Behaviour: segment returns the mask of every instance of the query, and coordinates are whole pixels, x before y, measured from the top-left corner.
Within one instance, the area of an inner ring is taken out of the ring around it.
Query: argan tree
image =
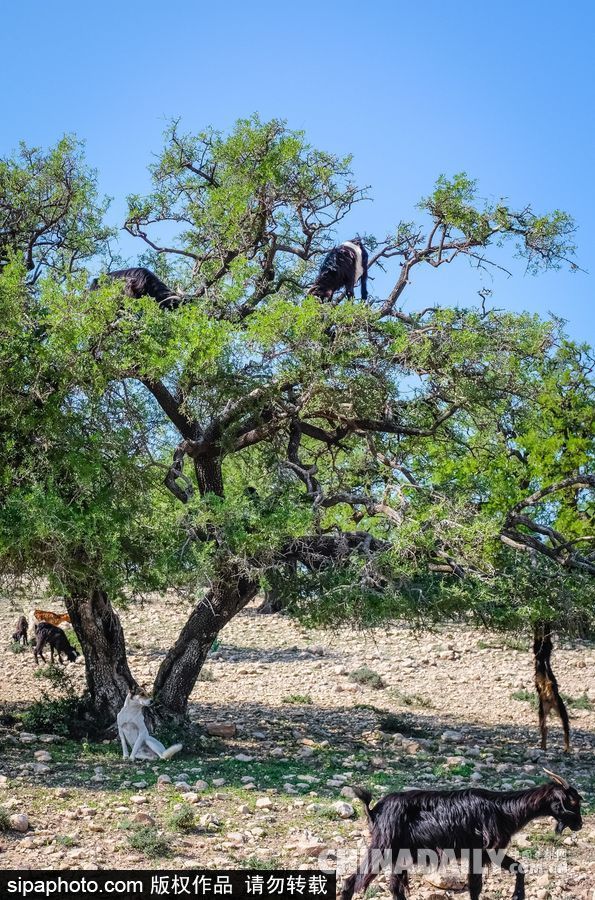
[[[183,135],[175,123],[152,173],[154,189],[148,197],[130,196],[126,229],[146,246],[141,260],[184,296],[177,310],[165,311],[149,298],[125,298],[121,285],[109,281],[91,294],[80,279],[48,277],[32,292],[13,267],[9,273],[24,303],[33,304],[38,341],[33,367],[64,374],[58,415],[68,415],[74,453],[59,454],[59,427],[43,449],[65,515],[39,529],[26,501],[15,501],[29,534],[3,555],[25,568],[51,572],[64,597],[85,652],[90,695],[105,718],[113,717],[132,679],[113,599],[134,589],[183,586],[197,593],[192,612],[159,669],[154,686],[162,711],[181,716],[215,636],[268,582],[286,594],[291,609],[309,621],[376,623],[390,618],[476,615],[498,622],[541,613],[549,603],[588,620],[592,594],[582,589],[595,572],[590,552],[593,491],[591,430],[575,443],[569,429],[582,415],[592,422],[593,399],[587,351],[566,341],[556,323],[480,309],[427,308],[409,316],[401,311],[402,298],[420,266],[437,269],[466,260],[479,269],[506,263],[500,245],[510,241],[531,272],[573,263],[572,222],[566,214],[537,215],[529,208],[482,203],[468,177],[442,178],[420,206],[423,224],[402,223],[382,242],[366,236],[373,271],[395,272],[389,296],[322,302],[307,293],[317,266],[336,239],[362,229],[364,193],[351,183],[348,161],[315,150],[281,122],[240,121],[230,134]],[[564,592],[537,591],[533,601],[516,602],[517,591],[536,570],[555,575]],[[3,478],[5,497],[15,497],[14,463]],[[31,454],[23,483],[41,485]],[[563,440],[572,452],[563,474],[558,461]],[[3,517],[4,548],[15,524]],[[80,466],[89,473],[83,491],[78,484]],[[62,476],[55,480],[56,456],[61,458]]]

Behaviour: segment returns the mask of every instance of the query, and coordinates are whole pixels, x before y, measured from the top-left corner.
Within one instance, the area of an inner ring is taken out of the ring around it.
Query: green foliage
[[[293,694],[282,697],[282,703],[293,705],[311,705],[313,702],[312,698],[308,695],[296,694]]]
[[[167,826],[170,830],[178,832],[187,832],[192,831],[195,825],[195,816],[194,811],[191,805],[187,803],[179,803],[177,807],[171,811],[167,818]]]
[[[0,832],[4,832],[9,830],[10,826],[10,815],[7,810],[0,806]]]
[[[463,257],[485,268],[505,240],[513,243],[531,271],[573,264],[573,222],[566,213],[539,214],[501,202],[485,203],[468,175],[442,176],[420,205],[423,222],[401,222],[385,241],[363,236],[396,277],[392,298],[320,300],[308,294],[316,269],[354,205],[366,195],[352,180],[350,160],[314,148],[282,121],[250,117],[226,133],[184,134],[176,121],[168,129],[162,153],[152,167],[149,195],[129,197],[126,230],[143,242],[142,259],[189,300],[169,312],[148,297],[129,298],[120,283],[104,279],[90,296],[84,263],[102,271],[108,238],[95,180],[75,139],[66,138],[48,152],[26,148],[0,164],[0,190],[7,199],[8,230],[0,223],[0,558],[4,573],[45,577],[56,592],[80,599],[100,587],[115,603],[125,603],[149,590],[179,589],[193,596],[212,584],[223,598],[222,621],[237,610],[236,585],[266,582],[305,625],[335,626],[347,621],[363,627],[405,618],[421,626],[439,620],[473,620],[518,633],[539,619],[554,620],[559,628],[587,633],[595,628],[595,592],[591,552],[594,511],[595,401],[591,350],[568,340],[559,323],[501,311],[435,307],[407,316],[395,304],[420,265],[437,268]],[[57,210],[56,220],[28,250],[46,195]]]
[[[349,679],[354,682],[363,686],[371,687],[375,689],[381,689],[385,687],[384,681],[380,675],[368,667],[364,665],[352,671],[349,675]]]
[[[164,836],[158,833],[157,829],[152,826],[136,826],[131,829],[127,836],[129,846],[151,859],[167,857],[171,855],[171,846],[169,840]]]

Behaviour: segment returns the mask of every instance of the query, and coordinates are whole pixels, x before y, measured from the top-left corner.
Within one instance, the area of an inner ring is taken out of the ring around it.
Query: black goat
[[[28,646],[28,624],[27,619],[23,614],[17,620],[15,632],[12,636],[12,640],[16,643],[20,643],[24,646]]]
[[[142,267],[134,267],[106,273],[104,277],[113,280],[122,279],[125,283],[125,293],[132,298],[139,298],[146,295],[155,299],[162,308],[170,310],[175,309],[183,303],[183,299],[168,287],[151,271]],[[100,279],[94,279],[89,289],[96,290],[100,285]]]
[[[317,277],[310,291],[311,295],[324,299],[330,300],[337,290],[344,287],[347,297],[354,297],[355,284],[360,280],[362,299],[367,299],[367,280],[368,254],[360,238],[354,238],[332,249],[324,258]]]
[[[541,736],[541,749],[547,750],[547,719],[550,712],[555,711],[560,717],[564,733],[564,752],[570,752],[569,716],[565,705],[559,692],[557,681],[552,670],[550,661],[553,648],[551,633],[551,623],[547,622],[536,623],[534,630],[535,683],[539,700],[539,721]]]
[[[364,892],[386,862],[388,854],[391,865],[390,887],[394,900],[404,900],[408,890],[408,867],[426,861],[432,854],[438,859],[466,859],[469,865],[468,889],[471,900],[478,900],[483,885],[482,867],[493,863],[517,875],[513,900],[524,900],[524,870],[515,860],[503,852],[514,835],[530,821],[541,816],[552,816],[557,820],[556,832],[561,833],[566,826],[577,832],[582,826],[580,807],[581,796],[562,777],[547,772],[555,781],[523,791],[497,792],[475,788],[447,791],[414,790],[402,793],[391,793],[370,809],[371,795],[366,790],[354,789],[355,794],[364,803],[371,833],[370,845],[360,869],[345,880],[340,900],[350,900],[355,892]]]
[[[60,663],[63,663],[62,656],[63,652],[69,661],[74,662],[77,658],[79,654],[70,644],[66,635],[62,629],[47,622],[39,622],[35,628],[36,644],[34,650],[35,664],[39,664],[38,656],[40,656],[44,662],[47,662],[43,654],[43,650],[47,643],[50,647],[51,659],[51,663],[54,664],[54,651],[57,652]]]

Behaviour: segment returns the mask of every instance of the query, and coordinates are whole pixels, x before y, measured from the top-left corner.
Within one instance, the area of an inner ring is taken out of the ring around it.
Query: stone
[[[209,784],[204,780],[200,779],[195,782],[194,786],[194,790],[199,792],[203,792],[209,789]]]
[[[175,782],[174,786],[179,792],[185,793],[191,791],[191,786],[185,781],[178,781],[180,782]]]
[[[152,816],[145,812],[139,812],[133,816],[132,822],[139,824],[152,827],[156,825],[155,820]]]
[[[44,763],[35,763],[32,767],[33,773],[38,775],[45,774],[51,771],[51,767]]]
[[[139,805],[148,802],[148,799],[146,795],[132,795],[130,798],[131,802],[137,805]]]
[[[355,811],[354,807],[350,804],[346,802],[342,801],[337,801],[333,806],[339,817],[345,819],[351,818],[355,815]]]
[[[252,762],[254,759],[254,757],[247,754],[242,753],[235,755],[235,757],[234,757],[237,761],[246,762]]]
[[[273,807],[273,802],[268,796],[265,796],[257,798],[256,803],[256,808],[261,809],[269,809]]]
[[[220,787],[224,786],[226,782],[226,778],[216,778],[212,780],[212,783],[214,787]]]
[[[341,796],[351,799],[356,798],[353,788],[347,785],[342,788],[340,792]]]
[[[22,743],[33,743],[38,741],[38,736],[34,734],[25,732],[21,732],[19,736],[19,741]]]
[[[237,732],[237,726],[233,723],[224,723],[210,722],[212,723],[207,723],[205,727],[208,734],[212,736],[216,736],[226,738],[232,738],[236,736]]]
[[[29,817],[25,814],[14,814],[10,816],[9,821],[10,827],[14,830],[23,833],[27,832],[29,828]]]
[[[169,784],[173,781],[172,780],[170,776],[166,774],[162,774],[158,776],[157,780],[157,784]]]
[[[459,732],[453,730],[447,729],[442,733],[441,738],[442,742],[459,742],[463,740],[463,735]]]
[[[34,752],[34,757],[38,762],[43,763],[51,762],[52,758],[51,754],[47,751],[43,750],[39,750]]]

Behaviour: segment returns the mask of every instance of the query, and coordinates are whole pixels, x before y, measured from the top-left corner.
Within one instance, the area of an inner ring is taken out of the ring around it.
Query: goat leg
[[[408,873],[405,871],[399,874],[391,874],[389,881],[389,886],[393,899],[394,900],[406,900],[408,892]]]
[[[539,700],[539,723],[541,735],[541,750],[547,750],[547,719],[548,711],[546,710],[543,698],[540,695]]]
[[[569,718],[567,710],[563,700],[559,695],[558,697],[558,712],[563,725],[564,735],[564,752],[569,753],[570,751],[570,741]]]
[[[515,887],[512,900],[525,900],[525,893],[524,882],[525,874],[521,863],[518,862],[508,855],[505,855],[501,862],[501,868],[508,871],[516,876]]]

